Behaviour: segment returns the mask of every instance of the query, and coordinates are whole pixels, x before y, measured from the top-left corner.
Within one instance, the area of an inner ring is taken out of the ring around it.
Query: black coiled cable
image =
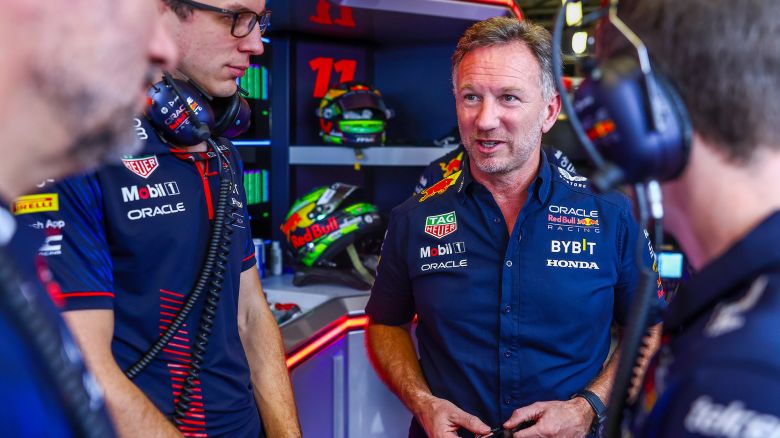
[[[114,436],[113,429],[105,412],[91,407],[91,399],[85,388],[83,374],[68,358],[57,320],[41,310],[43,303],[38,303],[35,294],[24,294],[21,279],[12,261],[0,250],[0,310],[4,319],[21,335],[36,361],[43,369],[50,381],[51,389],[56,395],[72,428],[75,436],[89,438],[98,438]]]
[[[622,342],[622,352],[619,360],[609,401],[606,420],[602,436],[609,438],[617,438],[621,436],[621,425],[623,417],[623,412],[628,402],[632,381],[643,378],[641,365],[644,360],[640,345],[647,345],[647,337],[651,314],[651,309],[655,309],[652,301],[656,291],[656,283],[653,273],[646,268],[641,262],[645,245],[640,233],[647,228],[648,221],[647,200],[644,184],[635,184],[635,190],[639,215],[640,232],[638,236],[635,250],[637,266],[640,272],[639,280],[636,293],[631,303],[628,317],[629,325],[624,331]]]
[[[198,378],[204,362],[209,340],[217,313],[218,306],[228,264],[233,231],[232,221],[233,214],[237,209],[232,203],[228,206],[227,200],[235,184],[232,177],[233,173],[229,168],[230,179],[223,177],[220,181],[219,196],[215,215],[214,230],[214,236],[218,238],[218,250],[213,253],[207,254],[207,258],[213,258],[214,269],[211,278],[210,285],[201,314],[196,340],[192,348],[190,368],[175,408],[174,421],[177,425],[182,425],[193,398],[195,382]],[[209,140],[218,157],[220,169],[222,169],[222,156],[218,147]],[[219,235],[216,229],[219,221]]]

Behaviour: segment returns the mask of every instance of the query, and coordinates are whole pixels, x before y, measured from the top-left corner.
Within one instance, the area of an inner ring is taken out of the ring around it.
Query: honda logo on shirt
[[[176,182],[174,181],[162,183],[150,184],[143,186],[135,185],[121,188],[122,196],[125,203],[134,201],[158,198],[170,196],[179,195],[180,191]]]

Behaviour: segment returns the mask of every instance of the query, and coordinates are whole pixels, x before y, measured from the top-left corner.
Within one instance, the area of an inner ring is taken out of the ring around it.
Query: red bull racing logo
[[[424,232],[439,239],[452,233],[457,230],[457,219],[456,219],[455,211],[439,215],[431,216],[426,217],[426,222]]]
[[[591,226],[598,226],[600,221],[589,218],[585,218],[583,219],[578,219],[577,222],[578,225]]]
[[[461,169],[462,162],[463,156],[463,152],[460,152],[456,157],[451,160],[447,163],[438,163],[443,172],[443,177],[445,178],[450,176]]]
[[[589,210],[582,208],[561,206],[557,205],[550,205],[548,208],[548,215],[547,219],[548,225],[548,229],[563,231],[600,232],[600,225],[599,212],[596,210]]]
[[[454,185],[461,173],[459,169],[458,171],[425,189],[420,192],[421,198],[420,196],[419,202],[422,202],[433,196],[437,195],[442,194],[447,191],[450,186]]]

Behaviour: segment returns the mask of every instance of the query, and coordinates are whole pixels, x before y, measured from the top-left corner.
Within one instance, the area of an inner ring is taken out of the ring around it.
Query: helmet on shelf
[[[358,147],[383,145],[385,140],[386,121],[393,117],[393,111],[387,108],[379,91],[364,83],[358,82],[349,82],[340,84],[334,88],[329,89],[321,101],[316,113],[319,119],[320,135],[326,143]]]
[[[280,228],[284,234],[295,262],[295,271],[294,284],[298,286],[316,283],[339,283],[359,289],[370,289],[374,279],[373,273],[377,263],[385,226],[376,206],[365,200],[359,187],[342,183],[334,183],[327,187],[317,188],[295,201]]]

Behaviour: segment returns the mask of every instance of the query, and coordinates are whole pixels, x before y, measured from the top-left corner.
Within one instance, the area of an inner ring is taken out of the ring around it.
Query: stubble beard
[[[61,125],[69,135],[67,142],[68,146],[63,153],[63,168],[71,172],[76,172],[93,169],[106,161],[118,161],[121,157],[138,153],[140,143],[134,131],[133,120],[137,112],[137,97],[125,91],[101,89],[104,83],[94,84],[87,78],[74,73],[72,69],[63,70],[55,77],[56,69],[46,65],[45,69],[40,68],[30,76],[35,88],[43,97],[57,118],[57,123]]]
[[[520,168],[530,159],[531,155],[535,148],[541,144],[543,118],[538,123],[526,132],[521,138],[516,139],[509,137],[505,139],[506,144],[513,146],[509,156],[503,159],[494,157],[483,159],[476,159],[477,153],[472,153],[469,157],[480,172],[493,175],[503,175],[508,174]],[[472,137],[469,141],[470,145],[466,149],[471,149],[472,151],[476,149],[476,140]]]

